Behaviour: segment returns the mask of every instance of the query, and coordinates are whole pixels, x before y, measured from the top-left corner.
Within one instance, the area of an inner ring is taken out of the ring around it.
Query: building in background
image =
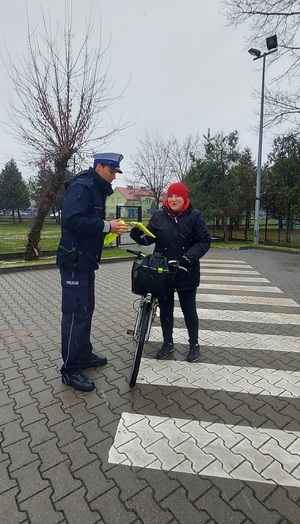
[[[125,219],[136,219],[135,209],[137,205],[142,207],[142,217],[147,219],[151,217],[156,208],[156,203],[153,195],[150,190],[142,187],[138,188],[134,186],[129,186],[125,187],[116,187],[113,194],[106,199],[106,218],[109,219],[116,217],[116,206],[119,206],[125,209],[121,209],[121,217]]]

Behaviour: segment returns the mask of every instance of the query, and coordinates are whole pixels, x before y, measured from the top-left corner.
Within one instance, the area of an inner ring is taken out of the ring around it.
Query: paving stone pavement
[[[109,363],[105,368],[88,370],[87,374],[96,382],[96,390],[91,393],[76,392],[62,384],[60,377],[60,275],[56,268],[0,274],[0,444],[0,494],[1,522],[12,524],[22,523],[187,524],[191,523],[300,524],[300,255],[257,250],[226,250],[213,248],[203,258],[202,282],[197,299],[200,321],[201,360],[193,365],[186,362],[187,338],[180,310],[176,308],[174,356],[163,362],[157,362],[154,356],[162,341],[159,322],[155,321],[145,352],[136,387],[130,390],[128,379],[134,348],[126,329],[132,327],[135,317],[130,282],[131,261],[103,264],[96,274],[96,307],[92,332],[95,351],[108,357]]]

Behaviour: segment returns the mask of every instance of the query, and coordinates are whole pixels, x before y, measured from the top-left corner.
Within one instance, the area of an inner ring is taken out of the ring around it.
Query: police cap
[[[107,165],[114,170],[119,173],[123,173],[122,172],[120,168],[120,163],[123,158],[123,154],[113,153],[109,152],[111,153],[97,153],[93,155],[94,161],[94,166],[95,166],[100,163],[100,164],[104,166]]]

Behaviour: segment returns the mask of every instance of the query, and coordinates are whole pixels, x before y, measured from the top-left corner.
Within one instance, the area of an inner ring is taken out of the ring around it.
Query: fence
[[[127,223],[133,221],[138,222],[142,222],[142,206],[121,206],[117,205],[116,208],[116,218],[121,218]],[[124,245],[130,245],[135,243],[130,237],[129,233],[125,233],[116,238],[116,246],[118,247]]]
[[[34,219],[28,218],[22,219],[22,223],[13,223],[11,217],[4,217],[0,216],[0,254],[2,259],[8,255],[15,256],[24,254],[27,241],[28,234],[32,226]],[[280,221],[273,219],[268,220],[262,219],[260,223],[260,244],[265,245],[272,245],[300,249],[300,220],[293,221],[292,228],[283,217]],[[60,236],[60,225],[54,220],[47,219],[42,230],[42,236],[41,249],[44,254],[48,254],[56,251]],[[237,227],[231,224],[228,225],[229,241],[249,244],[253,244],[253,220],[249,228],[245,229],[245,223]],[[206,221],[211,235],[215,241],[224,241],[224,229],[214,221]],[[134,218],[128,217],[128,212],[124,205],[121,216],[129,224],[131,220],[138,221],[142,221],[141,210],[141,206],[134,206],[136,209]],[[118,247],[135,244],[128,233],[124,233],[113,245]],[[144,223],[147,224],[148,219],[144,219]],[[132,210],[132,205],[127,207]]]
[[[275,245],[289,247],[300,248],[300,220],[294,220],[292,224],[284,218],[280,218],[280,220],[272,219],[265,218],[260,221],[259,234],[259,242],[268,245]],[[228,235],[229,241],[248,242],[253,244],[253,223],[250,223],[248,228],[244,223],[238,226],[230,223],[227,225],[228,231]],[[222,240],[225,238],[224,228],[218,224],[217,224],[215,220],[207,221],[208,226],[213,237]]]

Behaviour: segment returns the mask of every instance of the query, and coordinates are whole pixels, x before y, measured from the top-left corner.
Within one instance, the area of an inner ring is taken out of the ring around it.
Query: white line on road
[[[231,295],[225,295],[204,293],[198,292],[197,295],[197,301],[212,303],[210,302],[222,303],[237,303],[242,304],[261,305],[291,307],[300,307],[300,305],[292,299],[267,297],[253,296]]]
[[[227,264],[233,264],[237,265],[242,264],[242,265],[246,265],[248,264],[244,261],[240,260],[220,259],[214,259],[216,258],[210,259],[205,257],[205,256],[201,259],[201,263],[205,263],[220,264],[220,265]]]
[[[239,264],[225,263],[220,264],[204,262],[201,261],[201,268],[221,268],[219,267],[230,269],[234,268],[234,269],[238,268],[247,269],[252,269],[252,267],[251,265],[243,264]]]
[[[212,289],[210,290],[216,289],[220,291],[237,291],[246,292],[251,294],[251,292],[259,292],[266,293],[264,292],[275,293],[283,293],[278,287],[268,286],[250,286],[240,285],[220,284],[202,283],[201,281],[200,289]]]
[[[259,334],[243,332],[203,330],[199,330],[199,334],[200,346],[206,346],[230,348],[265,351],[300,352],[300,337],[292,336],[265,334]],[[174,328],[173,333],[175,343],[184,345],[188,344],[188,335],[186,329]],[[162,333],[161,328],[157,326],[152,326],[149,342],[153,342],[162,341]]]
[[[300,487],[299,469],[300,465],[300,433],[296,431],[286,431],[264,428],[258,428],[201,421],[130,413],[124,412],[121,417],[113,444],[110,449],[108,459],[109,463],[161,470],[248,481],[289,486]]]
[[[252,270],[244,270],[236,269],[238,270],[232,269],[210,269],[202,268],[201,271],[201,273],[210,273],[214,274],[218,273],[219,274],[234,274],[232,273],[239,275],[243,274],[254,275],[259,275],[259,272]]]
[[[200,362],[194,363],[190,363],[185,361],[171,360],[158,361],[155,359],[149,359],[142,358],[142,360],[137,382],[141,384],[150,384],[164,386],[172,386],[201,389],[222,390],[233,392],[246,393],[258,395],[268,395],[299,398],[300,394],[300,372],[296,372],[267,368],[249,367],[251,366],[220,365]]]
[[[201,281],[205,280],[205,281],[209,280],[210,281],[218,280],[218,281],[222,280],[223,281],[245,282],[270,283],[269,279],[264,278],[254,277],[245,277],[237,276],[219,275],[219,276],[206,274],[201,276]]]
[[[230,321],[237,322],[248,322],[268,324],[285,324],[300,325],[300,314],[275,313],[267,312],[260,312],[228,310],[207,309],[197,308],[199,319],[204,320]],[[179,307],[174,307],[174,316],[178,318],[183,318],[183,313]]]

